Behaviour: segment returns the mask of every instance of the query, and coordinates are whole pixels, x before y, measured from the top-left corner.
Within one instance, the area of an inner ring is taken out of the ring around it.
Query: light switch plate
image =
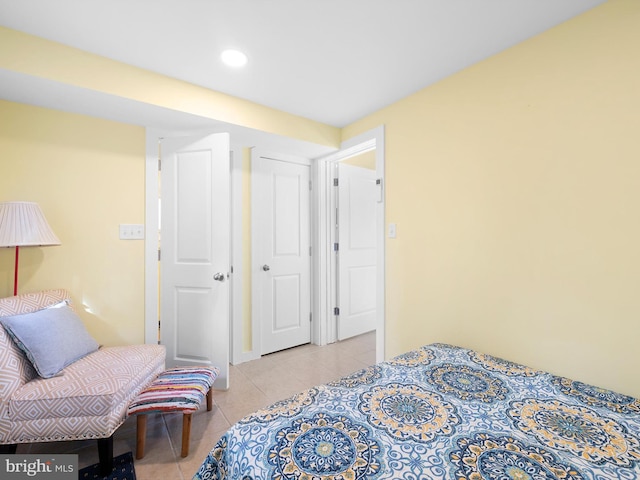
[[[129,240],[144,239],[144,224],[120,224],[120,236],[119,238],[123,240]]]
[[[388,238],[396,238],[397,233],[396,230],[396,224],[394,223],[390,223],[388,226]]]

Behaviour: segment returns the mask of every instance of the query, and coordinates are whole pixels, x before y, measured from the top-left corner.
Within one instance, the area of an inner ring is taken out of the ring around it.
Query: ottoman
[[[146,433],[146,413],[164,413],[179,412],[183,413],[182,440],[181,457],[188,456],[192,413],[198,410],[206,395],[207,401],[207,410],[212,411],[212,395],[211,388],[220,371],[217,367],[175,367],[164,371],[157,376],[155,380],[136,397],[128,408],[128,415],[137,415],[136,455],[136,459],[144,458],[144,453]]]

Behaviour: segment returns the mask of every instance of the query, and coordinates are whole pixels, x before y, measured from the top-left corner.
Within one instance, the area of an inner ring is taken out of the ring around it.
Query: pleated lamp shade
[[[32,202],[1,202],[0,207],[0,247],[15,247],[14,290],[14,296],[18,291],[18,268],[20,247],[29,246],[43,246],[60,245],[61,243],[50,227],[38,205]]]
[[[45,218],[38,204],[33,202],[4,202],[0,204],[0,247],[31,246],[41,246],[60,245],[61,242],[52,230]]]

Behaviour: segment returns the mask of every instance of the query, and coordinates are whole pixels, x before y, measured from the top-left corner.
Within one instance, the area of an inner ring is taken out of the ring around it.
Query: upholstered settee
[[[139,345],[108,347],[99,347],[95,343],[95,350],[76,360],[69,360],[59,372],[49,371],[45,374],[36,354],[24,346],[19,327],[14,331],[13,326],[23,327],[31,320],[48,322],[50,313],[59,316],[62,312],[52,311],[62,305],[66,309],[69,305],[69,295],[65,290],[59,289],[21,295],[0,299],[0,453],[15,453],[20,443],[97,439],[102,472],[110,471],[113,459],[113,434],[126,418],[127,409],[133,398],[164,370],[165,350],[162,345]],[[72,328],[53,320],[39,326],[42,336],[52,343],[45,345],[45,349],[54,348],[67,350],[72,349],[72,341],[64,337]],[[68,316],[75,316],[76,323],[82,324],[76,314],[67,312]],[[56,345],[62,337],[64,345]],[[84,331],[90,342],[94,340]]]

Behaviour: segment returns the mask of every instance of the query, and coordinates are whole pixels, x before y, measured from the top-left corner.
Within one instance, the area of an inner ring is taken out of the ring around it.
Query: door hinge
[[[158,171],[161,171],[161,158],[158,158]]]
[[[338,307],[334,307],[334,315],[339,316],[340,314],[340,308]]]
[[[161,251],[162,250],[158,249],[158,261],[161,261]]]
[[[312,322],[312,312],[310,312],[309,317],[309,321]]]
[[[309,256],[312,256],[312,246],[309,246]]]
[[[339,252],[339,243],[334,243],[333,248],[333,250],[337,252],[338,250]]]
[[[309,180],[309,189],[311,192],[312,188],[312,182],[313,181]]]
[[[333,181],[333,186],[337,187],[338,185],[339,187],[339,180],[338,178],[334,178]]]

